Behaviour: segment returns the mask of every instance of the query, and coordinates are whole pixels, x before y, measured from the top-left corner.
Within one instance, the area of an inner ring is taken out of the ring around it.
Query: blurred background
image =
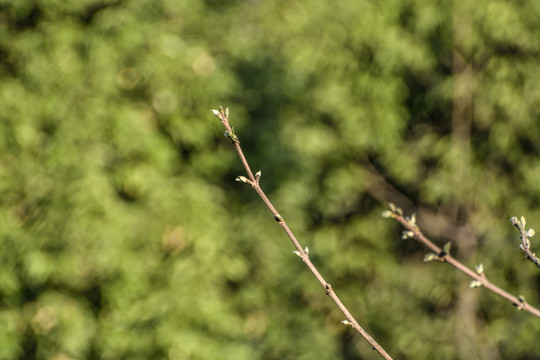
[[[427,250],[412,240],[400,240],[401,228],[394,221],[380,217],[389,200],[418,217],[419,226],[440,246],[451,240],[453,254],[470,268],[482,263],[490,281],[540,307],[540,271],[520,252],[518,234],[509,217],[525,215],[529,227],[540,229],[540,31],[540,1],[510,1],[342,0],[338,1],[96,0],[0,0],[0,359],[237,359],[379,359],[364,339],[339,322],[344,318],[302,262],[292,254],[294,248],[251,188],[233,180],[244,172],[219,121],[209,111],[221,105],[230,107],[231,120],[253,171],[262,170],[261,184],[322,273],[364,328],[396,359],[538,359],[540,321],[484,289],[469,289],[470,278],[439,262],[422,263]],[[532,237],[533,250],[540,251],[540,244]]]

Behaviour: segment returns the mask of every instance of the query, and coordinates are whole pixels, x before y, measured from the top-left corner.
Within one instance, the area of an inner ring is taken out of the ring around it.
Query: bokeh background
[[[254,171],[262,170],[262,186],[324,275],[362,325],[396,359],[538,359],[540,321],[484,289],[469,289],[469,278],[440,262],[422,263],[427,250],[412,240],[400,240],[401,228],[380,215],[389,200],[418,217],[419,226],[440,245],[451,240],[453,254],[471,268],[483,262],[489,280],[540,307],[540,271],[520,252],[518,235],[508,218],[525,215],[529,227],[540,227],[540,1],[339,0],[244,0],[1,0],[0,13],[0,359],[176,359],[376,359],[380,358],[351,328],[341,324],[342,315],[299,259],[291,253],[294,249],[251,188],[233,181],[244,172],[219,121],[209,111],[221,105],[230,107],[231,121]],[[533,249],[540,251],[540,244],[532,238]]]

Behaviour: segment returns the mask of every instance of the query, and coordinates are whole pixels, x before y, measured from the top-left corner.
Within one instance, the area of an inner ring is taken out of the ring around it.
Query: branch
[[[403,225],[407,230],[403,232],[402,239],[414,238],[419,242],[429,248],[432,252],[427,254],[424,258],[425,262],[438,260],[449,264],[473,279],[470,284],[470,288],[483,286],[498,295],[509,301],[520,310],[524,310],[540,318],[540,310],[528,304],[522,296],[516,297],[495,285],[488,280],[484,272],[482,263],[475,267],[475,271],[470,269],[450,255],[451,242],[448,242],[442,249],[436,245],[424,235],[416,224],[416,218],[414,214],[410,217],[404,217],[402,209],[398,208],[392,202],[389,205],[390,210],[384,211],[382,215],[387,218],[393,218]]]
[[[229,109],[220,107],[219,110],[212,110],[213,114],[220,119],[225,128],[225,135],[231,142],[239,158],[243,165],[248,177],[242,176],[237,176],[236,181],[251,185],[271,212],[275,221],[281,226],[293,244],[296,249],[293,253],[301,258],[322,286],[327,294],[335,303],[345,316],[346,320],[342,321],[343,324],[352,326],[357,332],[361,334],[384,359],[391,360],[392,358],[386,352],[358,323],[338,297],[331,285],[325,280],[310,260],[309,255],[309,249],[302,247],[286,223],[284,219],[277,211],[261,188],[260,183],[261,171],[253,174],[245,157],[240,146],[240,141],[229,123]]]
[[[527,237],[533,237],[535,233],[532,228],[525,231],[526,219],[522,216],[520,220],[513,216],[510,220],[515,227],[519,230],[520,234],[520,239],[522,240],[522,244],[520,245],[520,249],[525,253],[527,258],[531,261],[540,269],[540,260],[532,251],[530,247],[530,242]]]

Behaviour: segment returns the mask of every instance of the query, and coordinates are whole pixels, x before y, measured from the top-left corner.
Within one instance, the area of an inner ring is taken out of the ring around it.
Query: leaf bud
[[[219,111],[217,110],[211,110],[211,111],[215,116],[221,120],[222,120],[222,117]]]
[[[431,252],[427,254],[426,254],[423,259],[424,262],[430,262],[436,260],[440,260],[440,257],[436,254]]]
[[[452,243],[451,242],[447,242],[443,247],[443,254],[449,254],[450,252],[451,247]]]
[[[475,270],[477,274],[482,275],[484,272],[484,267],[482,263],[479,263],[481,264],[475,266]]]
[[[244,176],[238,176],[235,180],[238,182],[247,183],[250,181]]]

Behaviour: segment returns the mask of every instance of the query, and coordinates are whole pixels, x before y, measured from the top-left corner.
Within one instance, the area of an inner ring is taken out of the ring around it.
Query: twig
[[[532,228],[525,231],[526,220],[522,215],[520,220],[513,216],[510,220],[514,226],[518,229],[520,233],[520,237],[522,241],[520,248],[526,255],[528,259],[534,263],[540,269],[540,259],[532,251],[530,247],[530,242],[527,237],[531,237],[536,233]]]
[[[296,249],[293,253],[300,257],[314,275],[325,290],[326,294],[332,299],[347,319],[342,321],[343,324],[352,326],[355,330],[361,334],[384,359],[393,359],[386,352],[358,323],[338,297],[331,285],[325,280],[310,260],[309,255],[309,249],[302,247],[286,223],[284,219],[278,212],[260,187],[260,182],[261,172],[259,171],[254,175],[241,149],[239,140],[229,123],[229,108],[224,110],[221,106],[218,110],[212,110],[212,113],[221,120],[225,128],[225,135],[232,143],[238,156],[244,167],[248,177],[242,176],[237,176],[236,181],[251,185],[271,212],[274,218],[284,230]]]
[[[520,310],[524,310],[540,318],[540,310],[527,303],[523,296],[516,297],[490,282],[485,275],[482,263],[475,267],[475,271],[470,269],[450,255],[451,242],[447,243],[442,249],[436,245],[424,235],[416,224],[416,218],[414,214],[410,217],[405,217],[401,209],[391,203],[389,204],[390,210],[383,211],[383,217],[395,219],[404,226],[407,230],[403,232],[402,238],[414,238],[427,247],[433,252],[427,254],[424,258],[425,262],[438,260],[449,264],[473,279],[470,284],[470,288],[483,286],[493,292],[509,301]]]

